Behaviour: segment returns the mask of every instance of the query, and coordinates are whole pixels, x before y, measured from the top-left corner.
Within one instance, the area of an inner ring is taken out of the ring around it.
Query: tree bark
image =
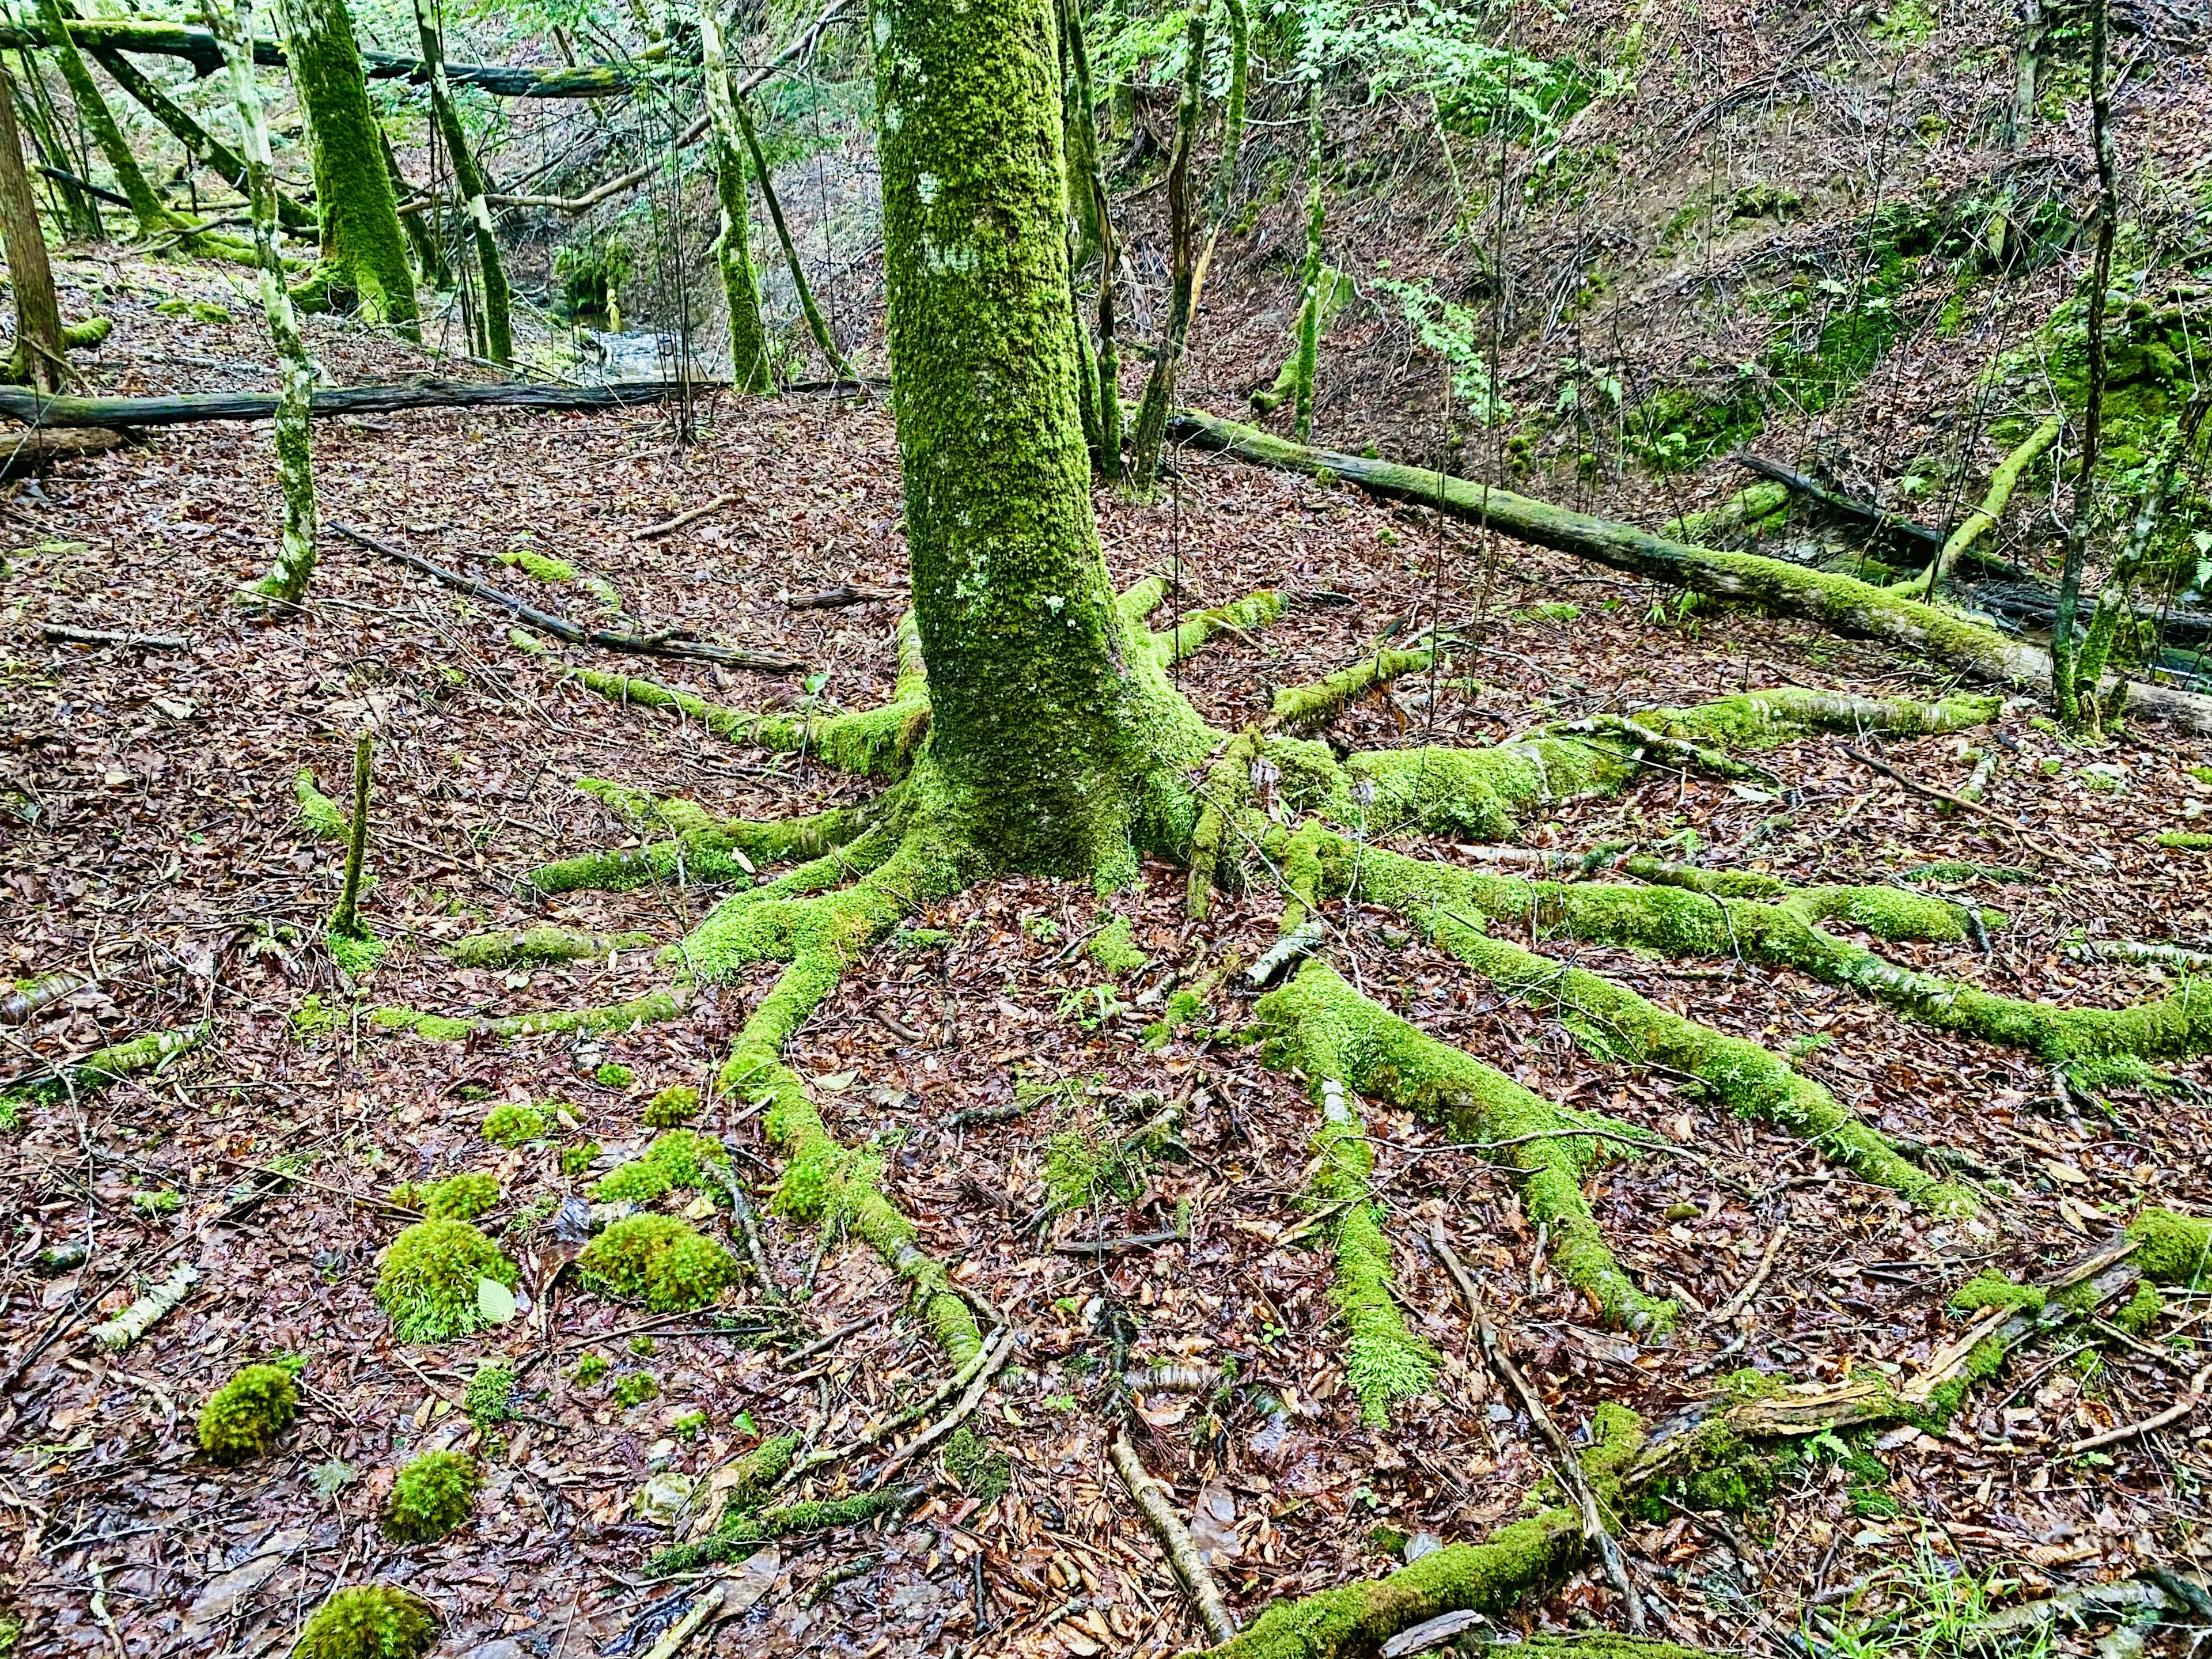
[[[276,401],[274,441],[283,506],[278,556],[270,574],[240,595],[250,602],[265,601],[286,607],[296,606],[307,591],[317,556],[316,507],[309,429],[313,374],[285,282],[274,202],[274,170],[250,46],[252,21],[252,0],[235,0],[235,14],[225,16],[217,0],[202,0],[209,26],[227,47],[233,94],[240,119],[263,304],[279,364],[281,391]]]
[[[1186,70],[1167,182],[1170,223],[1170,290],[1169,307],[1135,424],[1127,478],[1130,489],[1149,495],[1157,477],[1167,418],[1172,404],[1176,375],[1193,309],[1196,262],[1189,192],[1190,160],[1202,102],[1206,21],[1204,10],[1194,9],[1188,28]]]
[[[720,216],[720,234],[714,245],[727,302],[733,386],[742,392],[766,392],[773,389],[760,311],[759,293],[750,253],[750,216],[744,149],[716,8],[720,0],[708,0],[698,14],[705,94],[712,131],[712,146]]]
[[[175,137],[193,161],[246,196],[246,164],[235,151],[211,134],[118,51],[94,44],[88,48],[108,76]],[[280,191],[276,198],[280,221],[288,230],[314,232],[317,222],[314,215]]]
[[[498,248],[483,176],[469,149],[445,70],[441,33],[420,0],[416,0],[415,10],[428,80],[434,116],[442,137],[472,234],[481,283],[483,319],[481,354],[494,362],[507,364],[513,361],[509,288]]]
[[[849,380],[859,380],[858,373],[838,347],[816,302],[774,188],[773,181],[749,112],[741,99],[733,99],[732,108],[767,209],[785,258],[808,329],[828,362],[833,374]]]
[[[1317,74],[1312,91],[1309,152],[1310,176],[1306,247],[1302,280],[1302,301],[1292,385],[1293,436],[1301,445],[1310,440],[1314,419],[1314,386],[1322,307],[1320,289],[1325,210],[1323,176],[1323,132],[1321,84]]]
[[[1096,435],[1092,458],[1101,475],[1117,483],[1122,476],[1123,421],[1120,399],[1120,356],[1117,336],[1115,276],[1118,252],[1113,231],[1110,203],[1098,152],[1095,111],[1095,94],[1079,0],[1070,0],[1064,16],[1065,36],[1075,96],[1077,120],[1070,124],[1080,142],[1079,168],[1089,200],[1091,218],[1089,242],[1095,245],[1100,259],[1097,304],[1097,345],[1093,365]],[[1071,268],[1071,292],[1075,271]]]
[[[1235,195],[1245,117],[1249,75],[1249,22],[1243,0],[1223,0],[1231,30],[1231,62],[1229,80],[1225,94],[1223,147],[1217,167],[1210,216],[1218,228],[1225,219]]]
[[[1646,579],[1814,620],[1838,633],[1885,641],[1919,660],[1945,665],[1988,683],[2041,693],[2051,686],[2051,657],[2039,647],[1863,581],[1756,556],[1686,545],[1635,527],[1554,506],[1490,485],[1416,468],[1292,444],[1273,434],[1185,409],[1170,420],[1170,435],[1264,465],[1345,478],[1384,497],[1419,502],[1524,542],[1572,554]],[[2197,731],[2212,732],[2212,697],[2136,680],[2124,685],[2127,708]]]
[[[59,310],[39,212],[32,193],[14,112],[12,83],[3,70],[0,70],[0,240],[3,241],[17,325],[15,356],[9,368],[8,379],[27,380],[36,392],[47,392],[58,387],[64,362]]]
[[[392,187],[380,154],[380,133],[368,102],[354,27],[345,0],[283,0],[279,10],[292,79],[307,124],[319,217],[320,263],[307,287],[309,306],[356,313],[367,323],[392,325],[410,338],[419,337],[416,296]]]
[[[889,337],[916,616],[933,709],[925,759],[983,852],[1007,867],[1080,872],[1115,885],[1135,877],[1135,845],[1165,845],[1188,835],[1192,808],[1174,776],[1203,756],[1205,728],[1166,681],[1158,654],[1115,602],[1091,510],[1089,465],[1076,404],[1073,328],[1067,300],[1064,163],[1050,0],[973,0],[964,8],[891,0],[877,12],[877,88],[881,121]]]

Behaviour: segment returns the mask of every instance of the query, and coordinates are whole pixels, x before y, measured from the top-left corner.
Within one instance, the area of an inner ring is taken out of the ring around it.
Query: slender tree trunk
[[[932,695],[929,767],[987,853],[1012,867],[1080,872],[1116,885],[1135,876],[1133,845],[1170,846],[1196,816],[1175,777],[1204,754],[1206,732],[1114,599],[1090,509],[1089,466],[1075,401],[1075,333],[1068,305],[1064,172],[1051,0],[970,0],[963,6],[889,0],[877,10],[875,59],[881,127],[889,339],[917,621]]]
[[[2073,636],[2087,545],[2094,529],[2107,368],[2105,322],[2118,206],[2112,140],[2109,78],[2109,25],[2107,0],[2090,0],[2090,84],[2093,134],[2099,183],[2099,219],[2087,309],[2087,380],[2081,455],[2073,492],[2072,514],[2053,624],[2052,652],[2054,703],[2060,720],[2070,726],[2083,719],[2076,675],[2077,644]],[[2097,690],[2094,684],[2086,689],[2093,700]]]
[[[345,0],[284,0],[278,9],[289,72],[307,121],[319,215],[320,261],[302,294],[308,304],[356,313],[367,322],[394,325],[410,337],[418,337],[416,295],[392,184],[380,153],[381,135],[368,102],[359,46]]]
[[[749,201],[745,180],[745,147],[738,121],[720,27],[714,11],[720,0],[708,0],[697,12],[706,95],[711,126],[713,156],[720,212],[720,234],[714,246],[727,301],[733,385],[742,392],[773,391],[757,278],[750,253]]]
[[[56,132],[52,106],[32,52],[26,49],[16,53],[23,72],[17,81],[16,110],[21,125],[31,132],[45,165],[64,173],[70,170],[70,159]],[[70,235],[93,240],[104,240],[104,230],[95,198],[73,181],[65,183],[49,177],[48,183],[58,203],[59,213]]]
[[[1091,207],[1089,244],[1096,247],[1099,260],[1097,349],[1091,369],[1096,432],[1091,448],[1094,463],[1103,477],[1117,483],[1123,476],[1123,420],[1120,398],[1120,362],[1115,285],[1118,254],[1097,141],[1095,91],[1079,0],[1070,0],[1062,17],[1064,37],[1074,90],[1075,119],[1063,124],[1080,144],[1079,156],[1069,166],[1079,168]],[[1071,292],[1075,270],[1071,267]]]
[[[1095,129],[1077,88],[1069,41],[1073,0],[1055,0],[1064,167],[1064,204],[1069,252],[1069,299],[1077,344],[1078,400],[1086,446],[1095,458],[1100,447],[1096,358],[1088,329],[1084,325],[1080,285],[1093,240],[1092,216],[1090,209],[1085,138],[1095,140]]]
[[[175,137],[195,163],[212,173],[242,195],[246,193],[245,164],[241,157],[172,100],[120,51],[94,46],[91,54],[114,82]],[[280,221],[288,230],[313,233],[318,226],[315,216],[281,191],[276,198]]]
[[[118,191],[129,202],[141,236],[150,240],[178,234],[187,228],[166,208],[130,148],[72,39],[58,0],[38,0],[38,12],[52,43],[52,54],[77,107],[79,118],[99,148],[117,182]]]
[[[1206,17],[1203,9],[1194,9],[1188,22],[1186,71],[1167,183],[1170,222],[1170,293],[1169,307],[1135,424],[1127,483],[1133,490],[1149,493],[1157,477],[1163,441],[1194,305],[1196,260],[1189,190],[1190,160],[1203,99]]]
[[[414,253],[416,269],[422,281],[434,289],[447,288],[451,282],[450,270],[438,239],[430,227],[428,204],[423,204],[416,211],[398,213],[398,217]],[[376,137],[396,204],[406,202],[410,189],[388,138],[379,125]]]
[[[14,112],[13,87],[4,70],[0,70],[0,237],[4,246],[16,322],[15,356],[9,368],[8,379],[26,381],[40,392],[58,390],[64,362],[60,314],[39,212],[31,188]]]
[[[817,304],[805,275],[802,261],[788,229],[751,118],[742,100],[732,100],[732,110],[766,207],[785,257],[807,327],[836,375],[856,380],[859,374],[839,349]]]
[[[483,354],[495,362],[506,365],[513,361],[510,293],[496,241],[485,179],[469,149],[445,70],[442,40],[439,29],[420,0],[416,0],[415,9],[425,64],[428,67],[433,112],[447,150],[474,243],[483,290]]]
[[[310,425],[313,374],[288,289],[281,258],[282,231],[274,211],[274,168],[252,59],[252,0],[235,0],[235,11],[225,13],[219,0],[203,0],[205,19],[223,46],[239,119],[260,274],[261,297],[280,366],[280,396],[274,423],[274,441],[283,510],[278,557],[270,574],[240,596],[251,602],[295,607],[307,592],[317,556],[317,507],[313,483]]]
[[[1310,127],[1309,162],[1310,175],[1306,249],[1302,279],[1302,300],[1292,388],[1293,436],[1301,444],[1310,440],[1314,419],[1315,380],[1322,307],[1321,287],[1325,207],[1322,85],[1317,73],[1313,87]]]
[[[1210,216],[1217,228],[1225,222],[1236,192],[1245,117],[1249,76],[1249,22],[1243,0],[1224,0],[1231,33],[1230,76],[1225,94],[1223,146],[1216,172]]]

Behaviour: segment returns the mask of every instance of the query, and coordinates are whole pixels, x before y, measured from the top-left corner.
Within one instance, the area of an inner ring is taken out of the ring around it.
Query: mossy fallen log
[[[580,386],[432,380],[406,384],[319,388],[313,393],[312,413],[319,417],[384,413],[424,408],[507,408],[568,411],[618,409],[654,404],[684,394],[686,386],[676,381],[641,381]],[[104,428],[125,429],[222,420],[262,421],[273,418],[279,400],[274,392],[199,393],[146,398],[43,396],[21,387],[0,386],[0,415],[34,428]],[[687,384],[691,395],[709,388],[696,380]]]
[[[1922,662],[1963,672],[1985,683],[2045,694],[2052,684],[2050,653],[1942,609],[1904,598],[1866,582],[1751,554],[1723,552],[1680,543],[1636,527],[1543,502],[1499,487],[1388,462],[1309,447],[1196,410],[1182,410],[1170,422],[1171,438],[1261,465],[1345,479],[1384,498],[1419,502],[1524,542],[1609,566],[1650,580],[1812,620],[1838,633],[1880,641]],[[2125,684],[2128,710],[2168,720],[2193,731],[2212,732],[2212,697],[2131,680]]]

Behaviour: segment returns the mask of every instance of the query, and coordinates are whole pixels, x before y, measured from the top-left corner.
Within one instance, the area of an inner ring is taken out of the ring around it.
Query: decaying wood
[[[672,533],[717,512],[737,501],[738,497],[733,492],[723,492],[702,506],[679,514],[662,522],[643,527],[635,533],[641,538],[657,538]]]
[[[1159,1482],[1146,1471],[1125,1430],[1118,1430],[1110,1448],[1111,1460],[1198,1610],[1215,1644],[1226,1644],[1236,1637],[1238,1627],[1196,1545]]]
[[[839,608],[868,603],[901,601],[908,596],[902,591],[887,588],[848,585],[834,587],[809,594],[787,596],[783,602],[787,609],[795,610]]]
[[[9,480],[36,473],[60,460],[86,459],[120,448],[126,441],[122,433],[107,427],[89,426],[47,429],[33,428],[19,434],[0,453],[0,480]]]
[[[1920,544],[1931,553],[1943,544],[1942,533],[1891,511],[1832,489],[1778,462],[1745,452],[1734,456],[1737,463],[1757,475],[1782,484],[1793,494],[1802,495],[1839,517],[1858,522],[1899,542]]]
[[[365,548],[403,563],[459,591],[502,606],[527,624],[567,641],[613,651],[698,660],[763,672],[787,673],[802,672],[805,664],[781,653],[753,651],[679,637],[671,632],[641,636],[586,627],[544,611],[489,584],[459,574],[343,524],[331,520],[325,527]]]
[[[0,1025],[21,1025],[49,1006],[97,982],[74,974],[47,975],[25,984],[0,1001]]]
[[[185,635],[143,634],[127,631],[81,629],[62,624],[43,624],[40,629],[40,636],[50,642],[82,644],[180,652],[190,647],[191,641]]]
[[[574,386],[428,380],[403,385],[319,388],[313,392],[311,413],[322,418],[432,408],[595,410],[651,404],[708,389],[700,382],[644,381]],[[272,420],[278,401],[276,394],[252,392],[200,393],[143,398],[42,396],[19,387],[0,386],[0,415],[34,428],[136,428],[224,420]]]
[[[147,1291],[110,1321],[94,1327],[89,1334],[100,1346],[112,1351],[121,1350],[144,1335],[157,1322],[179,1305],[201,1277],[198,1268],[189,1262],[179,1264],[164,1281]]]

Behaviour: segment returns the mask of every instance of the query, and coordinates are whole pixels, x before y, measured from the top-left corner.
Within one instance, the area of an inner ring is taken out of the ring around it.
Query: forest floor
[[[213,1020],[212,1037],[159,1075],[27,1109],[0,1141],[0,1591],[35,1654],[276,1652],[332,1584],[402,1582],[445,1621],[439,1652],[477,1659],[635,1654],[674,1615],[643,1578],[666,1539],[636,1499],[657,1472],[702,1474],[787,1430],[836,1437],[944,1364],[886,1269],[767,1212],[775,1161],[742,1099],[714,1102],[699,1129],[732,1138],[798,1322],[649,1319],[579,1291],[550,1227],[567,1149],[595,1143],[599,1170],[647,1139],[644,1099],[672,1084],[703,1088],[763,980],[698,994],[684,1018],[592,1036],[442,1045],[372,1027],[378,1005],[489,1014],[605,1003],[653,989],[665,974],[647,951],[573,969],[456,970],[439,952],[462,933],[546,921],[678,939],[716,896],[673,884],[544,902],[520,896],[535,865],[620,842],[627,829],[579,775],[685,795],[720,814],[807,811],[851,783],[618,705],[562,678],[562,661],[641,672],[638,660],[513,646],[507,617],[331,535],[303,616],[243,621],[228,599],[269,556],[275,497],[264,431],[190,427],[11,489],[0,585],[0,952],[17,976],[80,970],[99,982],[20,1026],[0,1030],[9,1074],[155,1028]],[[1180,872],[1105,900],[1065,883],[993,882],[919,918],[801,1032],[790,1058],[842,1140],[872,1140],[921,1238],[1022,1328],[978,1420],[1011,1459],[1012,1490],[988,1502],[931,1462],[904,1520],[787,1540],[761,1559],[750,1610],[693,1651],[851,1656],[1174,1652],[1200,1635],[1127,1494],[1105,1462],[1107,1328],[1133,1321],[1131,1368],[1236,1364],[1217,1395],[1139,1389],[1158,1468],[1214,1519],[1217,1566],[1233,1606],[1382,1573],[1433,1538],[1472,1539],[1514,1514],[1547,1465],[1540,1441],[1489,1387],[1447,1280],[1421,1243],[1439,1222],[1470,1264],[1556,1415],[1571,1431],[1616,1400],[1655,1419],[1746,1364],[1832,1380],[1854,1368],[1908,1368],[1954,1331],[1943,1304],[1985,1267],[2023,1274],[2077,1253],[2147,1204],[2212,1212],[2212,1066],[2174,1066],[2175,1084],[2105,1100],[2058,1093],[2024,1055],[1904,1024],[1844,992],[1741,963],[1684,963],[1567,946],[1656,1001],[1785,1050],[1889,1133],[1960,1149],[2012,1190],[1969,1222],[1937,1222],[1677,1079],[1595,1059],[1378,914],[1344,913],[1338,964],[1374,996],[1556,1100],[1602,1109],[1678,1148],[1597,1171],[1594,1212],[1627,1266],[1686,1310],[1671,1340],[1638,1346],[1555,1278],[1504,1175],[1433,1130],[1371,1111],[1376,1182],[1396,1247],[1398,1285],[1414,1326],[1445,1356],[1442,1382],[1373,1431],[1346,1386],[1325,1258],[1298,1237],[1316,1111],[1292,1078],[1267,1070],[1224,992],[1206,1024],[1147,1049],[1164,976],[1252,957],[1274,933],[1273,895],[1227,901],[1202,925],[1185,920]],[[671,666],[659,677],[732,706],[868,707],[888,693],[896,607],[787,609],[787,593],[906,580],[896,450],[888,415],[810,397],[713,402],[679,450],[666,411],[556,416],[423,412],[317,426],[316,466],[325,520],[348,523],[576,615],[599,603],[495,562],[519,550],[605,580],[625,611],[811,665],[799,681]],[[1800,623],[1691,611],[1675,595],[1280,473],[1186,457],[1176,489],[1148,507],[1100,493],[1103,537],[1118,583],[1159,570],[1209,604],[1278,585],[1293,595],[1284,619],[1223,640],[1180,676],[1214,724],[1439,617],[1469,643],[1437,687],[1421,679],[1347,712],[1334,735],[1361,744],[1480,743],[1578,715],[1791,684],[1890,696],[1943,689],[1912,665]],[[2186,1376],[2129,1349],[2031,1348],[1938,1436],[1906,1429],[1799,1464],[1767,1508],[1737,1522],[1662,1513],[1626,1528],[1668,1631],[1711,1645],[1795,1655],[1801,1629],[1865,1629],[1993,1577],[2027,1595],[2159,1559],[2204,1564],[2212,1427],[2203,1415],[2085,1458],[2070,1442],[2179,1398]],[[1971,947],[1890,948],[2007,993],[2106,1006],[2157,991],[2157,969],[2078,958],[2098,939],[2212,941],[2206,854],[2160,849],[2212,802],[2212,740],[2136,732],[2094,747],[2014,707],[1991,732],[1989,814],[1952,812],[1870,769],[1842,736],[1768,757],[1780,795],[1658,769],[1614,798],[1561,804],[1524,841],[1539,847],[1671,846],[1703,861],[1810,881],[1877,881],[1942,860],[2022,867],[2033,874],[1946,890],[2007,913],[1988,956]],[[376,1255],[401,1221],[379,1206],[405,1180],[483,1169],[504,1194],[486,1223],[523,1265],[520,1316],[448,1347],[407,1349],[371,1294]],[[96,371],[104,390],[204,389],[221,364],[267,373],[251,307],[194,268],[69,262],[117,322]],[[494,1462],[474,1521],[442,1543],[402,1547],[376,1517],[397,1464],[471,1431],[455,1407],[477,1363],[501,1356],[522,1373],[520,1416]],[[1039,1205],[1047,1140],[1084,1115],[1186,1094],[1186,1158],[1140,1170],[1134,1199],[1022,1231]],[[355,732],[379,734],[365,915],[390,952],[349,983],[321,945],[339,851],[295,811],[294,778],[343,794]],[[198,1451],[199,1402],[241,1364],[289,1353],[304,1361],[301,1426],[265,1462],[218,1468]],[[181,1308],[118,1355],[86,1328],[179,1261],[203,1275]],[[331,324],[312,341],[343,380],[419,370],[407,349]],[[503,1151],[483,1137],[499,1102],[565,1102],[573,1128]],[[1895,740],[1881,756],[1898,771],[1955,790],[1966,739]],[[1577,1577],[1526,1619],[1539,1626],[1612,1620],[1603,1581]],[[1112,912],[1132,922],[1145,969],[1109,976],[1080,948]],[[54,645],[42,624],[179,635],[179,650]],[[1164,1230],[1187,1214],[1188,1241],[1101,1256],[1060,1246]],[[732,504],[671,536],[640,531],[722,493]],[[81,1241],[81,1267],[39,1277],[48,1247]],[[1023,1099],[1024,1115],[956,1125],[955,1114]],[[868,1468],[830,1471],[819,1491],[859,1490]],[[624,1408],[615,1390],[650,1373],[654,1397]],[[231,313],[163,314],[182,294]],[[1739,1316],[1720,1310],[1772,1259]]]

